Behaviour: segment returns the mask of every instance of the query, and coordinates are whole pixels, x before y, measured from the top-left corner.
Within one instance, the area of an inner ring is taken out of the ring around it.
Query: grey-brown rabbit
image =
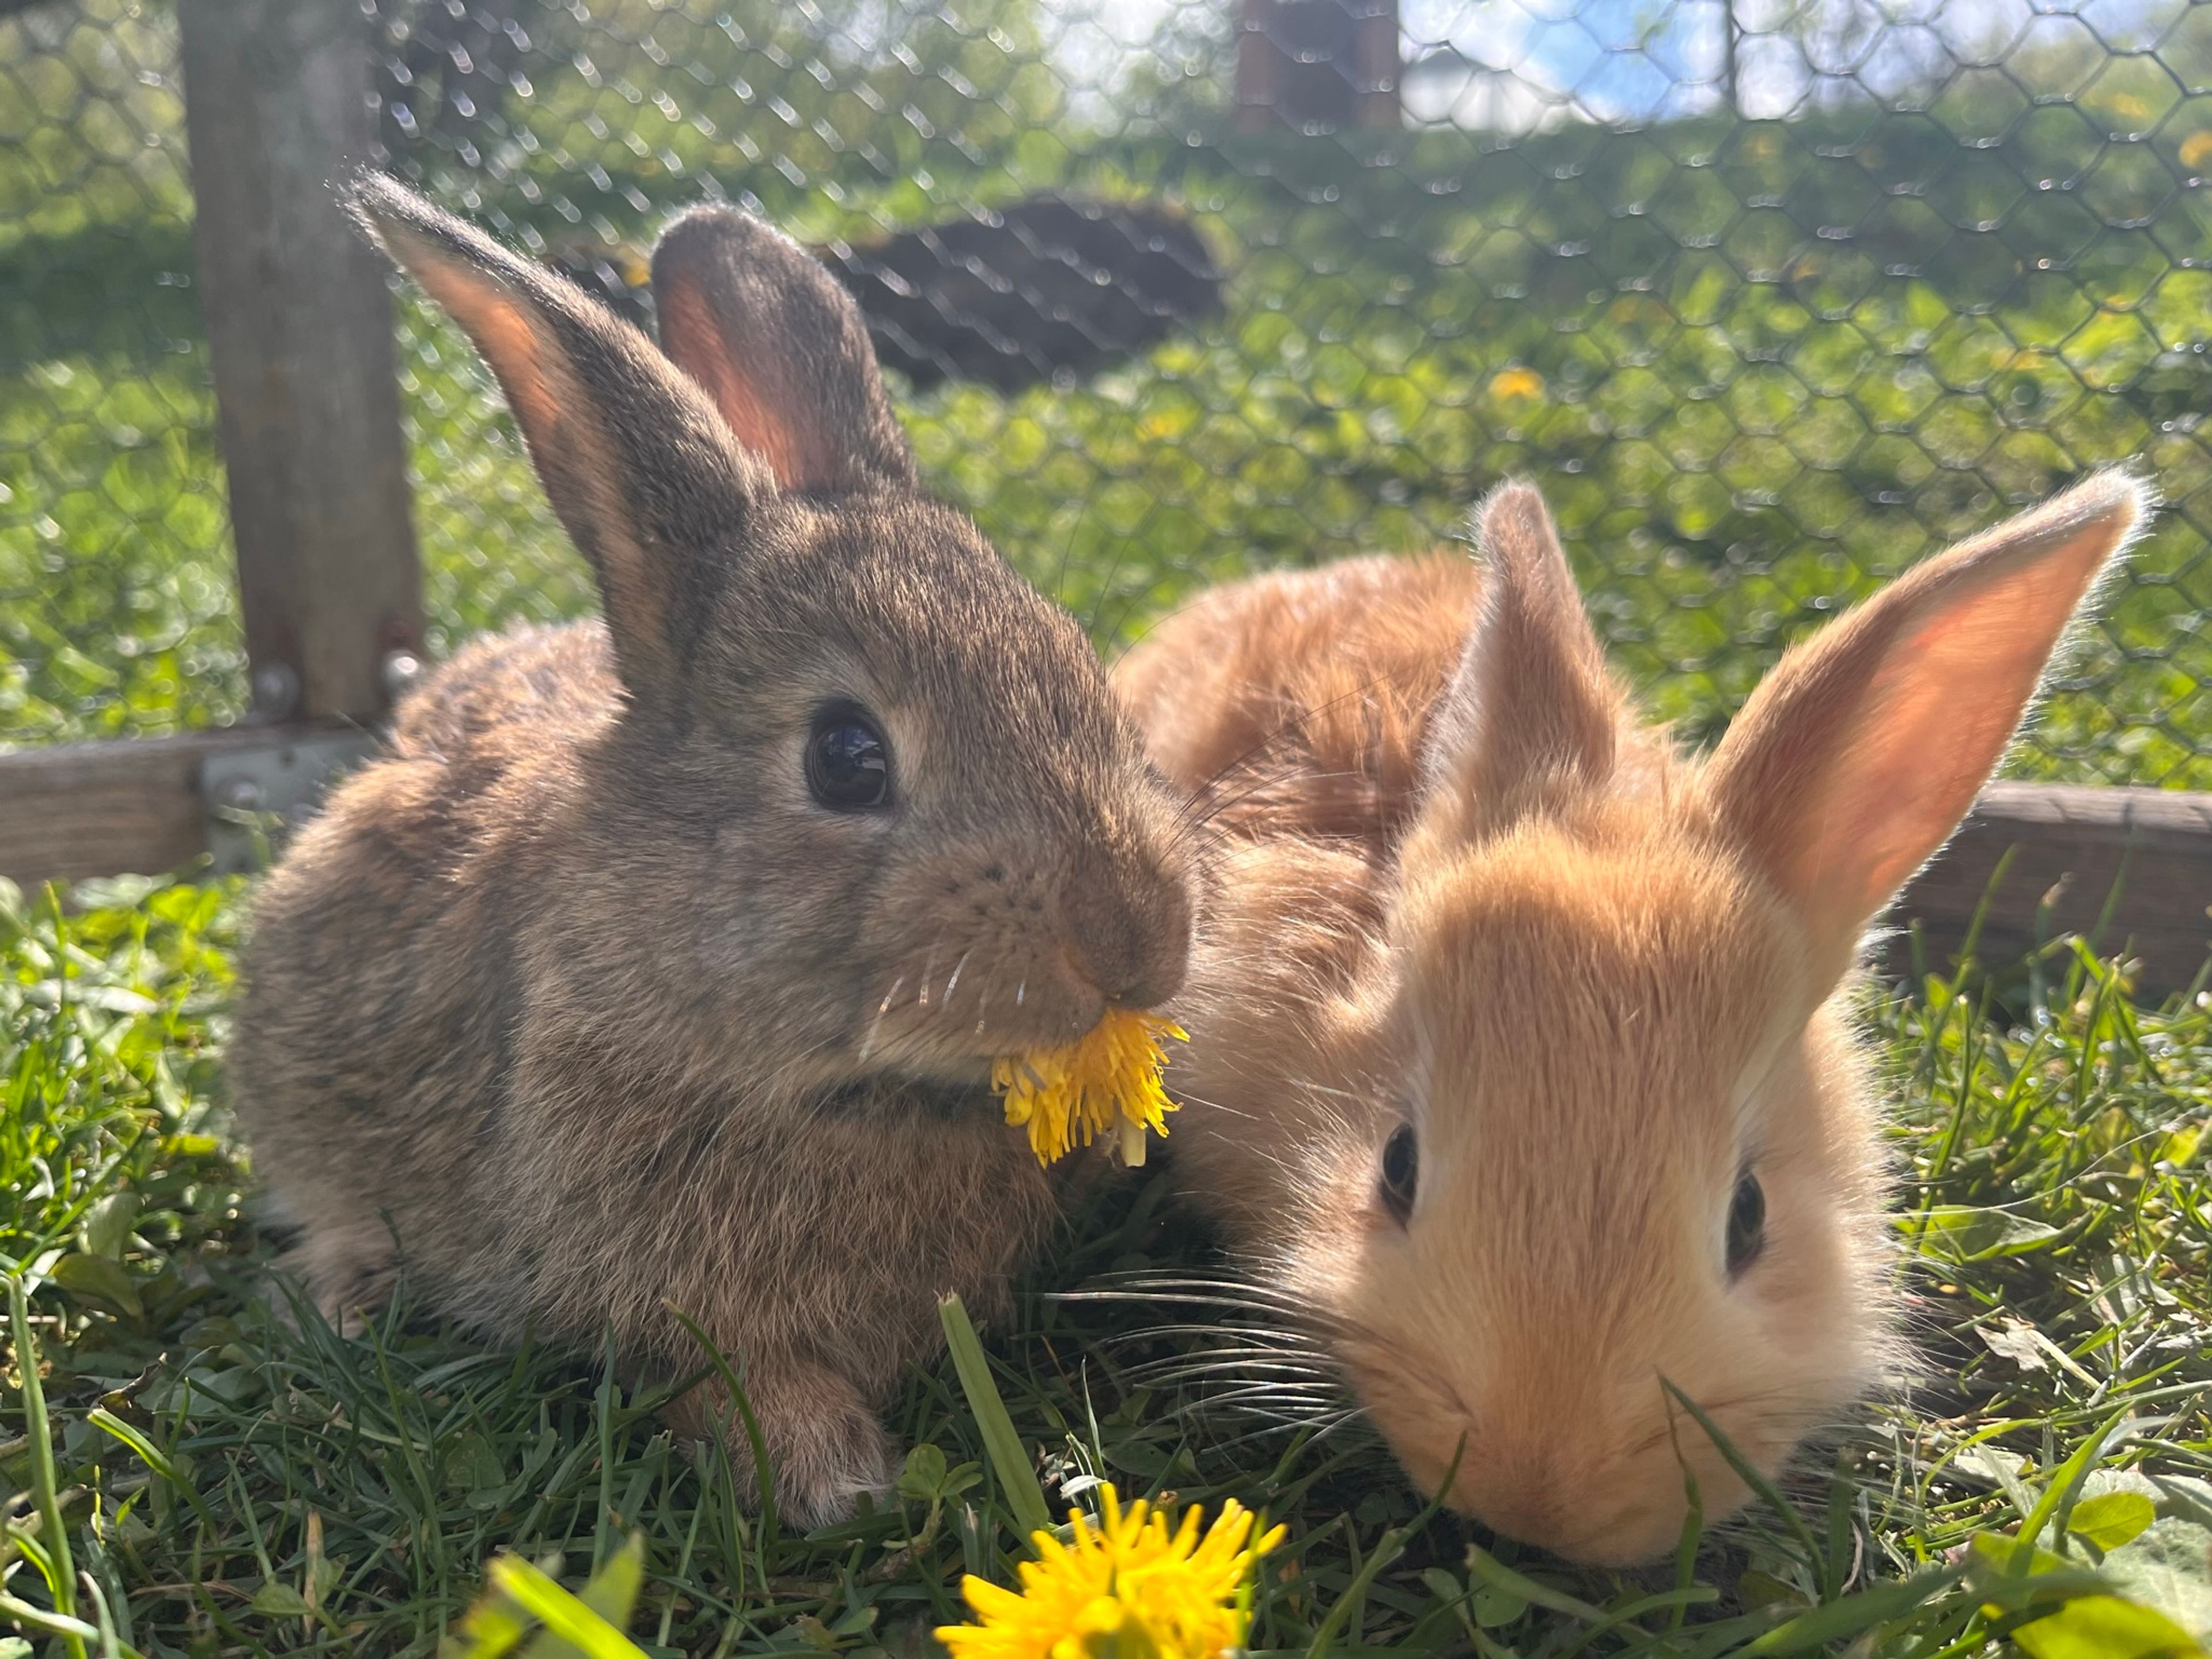
[[[1005,1273],[1050,1224],[1053,1188],[987,1086],[992,1056],[1073,1040],[1110,1004],[1153,1006],[1182,983],[1193,916],[1192,876],[1167,796],[1076,623],[1019,580],[963,517],[924,498],[853,303],[792,241],[732,210],[696,210],[668,230],[653,260],[664,350],[571,288],[380,177],[349,192],[362,225],[470,334],[498,376],[556,513],[598,576],[605,620],[495,637],[462,651],[400,708],[387,754],[342,787],[260,890],[232,1061],[236,1103],[273,1202],[301,1231],[288,1262],[331,1316],[378,1304],[402,1270],[427,1304],[498,1340],[537,1335],[590,1351],[611,1328],[628,1363],[649,1376],[686,1373],[703,1359],[668,1309],[686,1310],[742,1368],[788,1513],[818,1522],[889,1480],[889,1447],[875,1413],[906,1365],[937,1347],[936,1291],[1000,1303]]]

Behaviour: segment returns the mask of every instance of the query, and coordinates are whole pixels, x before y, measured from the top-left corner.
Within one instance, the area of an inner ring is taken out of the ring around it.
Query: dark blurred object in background
[[[1085,375],[1119,358],[1143,352],[1220,309],[1221,279],[1204,242],[1183,216],[1160,204],[1105,204],[1042,194],[1000,210],[973,209],[962,219],[873,243],[822,251],[869,319],[880,356],[921,390],[951,376],[1012,392],[1037,381]]]
[[[1069,381],[1154,346],[1220,311],[1222,278],[1205,243],[1182,214],[1158,204],[1108,204],[1043,193],[998,210],[975,208],[945,223],[866,243],[838,244],[815,250],[854,296],[867,318],[881,360],[921,391],[951,378],[974,381],[1010,393],[1037,383]],[[555,251],[554,266],[643,327],[652,327],[647,261],[636,250],[577,244]]]
[[[441,145],[472,167],[481,164],[476,139],[492,136],[492,124],[513,92],[530,87],[523,67],[534,45],[523,21],[529,11],[522,0],[392,0],[371,10],[380,40],[376,85],[381,142],[390,157],[414,155],[424,145]]]

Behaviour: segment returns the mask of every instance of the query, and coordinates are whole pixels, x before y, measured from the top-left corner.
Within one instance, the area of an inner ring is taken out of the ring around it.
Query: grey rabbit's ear
[[[467,332],[499,380],[556,514],[597,574],[620,672],[632,692],[649,696],[672,682],[684,652],[675,635],[708,615],[734,513],[769,484],[758,464],[741,452],[706,398],[639,333],[571,285],[521,258],[380,174],[362,173],[345,190],[346,205],[363,228]]]
[[[652,277],[663,351],[709,395],[738,442],[767,461],[785,489],[823,493],[914,487],[915,464],[884,389],[866,328],[856,304],[826,269],[790,239],[758,220],[724,207],[690,211],[667,229],[655,251]]]

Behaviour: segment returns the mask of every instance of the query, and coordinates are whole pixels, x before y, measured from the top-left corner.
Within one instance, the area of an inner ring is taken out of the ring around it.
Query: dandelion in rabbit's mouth
[[[993,1064],[993,1085],[1002,1095],[1008,1125],[1027,1127],[1030,1146],[1042,1164],[1049,1164],[1079,1144],[1089,1146],[1097,1136],[1112,1131],[1121,1162],[1133,1168],[1144,1164],[1146,1130],[1165,1136],[1165,1113],[1176,1109],[1161,1085],[1167,1040],[1187,1040],[1187,1033],[1170,1021],[1143,1011],[1110,1008],[1091,1030],[1072,1044],[1000,1059]]]

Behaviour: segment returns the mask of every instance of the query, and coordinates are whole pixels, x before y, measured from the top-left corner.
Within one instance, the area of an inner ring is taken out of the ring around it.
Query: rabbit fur
[[[2148,513],[2145,489],[2112,471],[1916,568],[1785,654],[1705,759],[1644,722],[1605,663],[1543,501],[1526,483],[1499,489],[1478,515],[1483,559],[1366,559],[1212,591],[1159,627],[1116,668],[1116,684],[1171,780],[1211,794],[1217,883],[1177,1016],[1192,1035],[1167,1080],[1184,1104],[1173,1144],[1179,1181],[1223,1223],[1267,1309],[1292,1308],[1416,1482],[1500,1531],[1589,1563],[1633,1564],[1675,1543],[1692,1474],[1710,1520],[1737,1505],[1747,1486],[1668,1389],[1680,1389],[1762,1471],[1881,1378],[1898,1358],[1879,1113],[1849,1018],[1854,967],[1867,926],[1954,830],[2002,756],[2071,622]]]
[[[598,577],[605,618],[475,641],[404,702],[384,756],[344,783],[261,887],[246,957],[231,1077],[258,1174],[301,1236],[284,1263],[333,1319],[380,1304],[403,1271],[419,1300],[498,1341],[535,1337],[589,1352],[611,1337],[634,1374],[675,1379],[706,1364],[671,1310],[689,1314],[742,1371],[787,1515],[817,1523],[889,1483],[890,1449],[876,1415],[908,1366],[939,1349],[938,1294],[955,1291],[984,1313],[1006,1305],[1005,1276],[1052,1224],[1054,1189],[988,1087],[992,1057],[1073,1040],[1111,1004],[1155,1006],[1181,985],[1190,939],[1194,871],[1169,798],[1079,626],[1014,574],[965,518],[924,497],[853,301],[788,239],[732,210],[696,210],[668,229],[653,260],[662,348],[560,280],[375,175],[352,186],[350,207],[369,234],[465,330],[495,373],[558,517]],[[824,720],[862,720],[888,745],[890,794],[876,810],[830,811],[809,793],[810,750]],[[696,1431],[725,1404],[716,1387],[686,1397],[676,1418]]]

